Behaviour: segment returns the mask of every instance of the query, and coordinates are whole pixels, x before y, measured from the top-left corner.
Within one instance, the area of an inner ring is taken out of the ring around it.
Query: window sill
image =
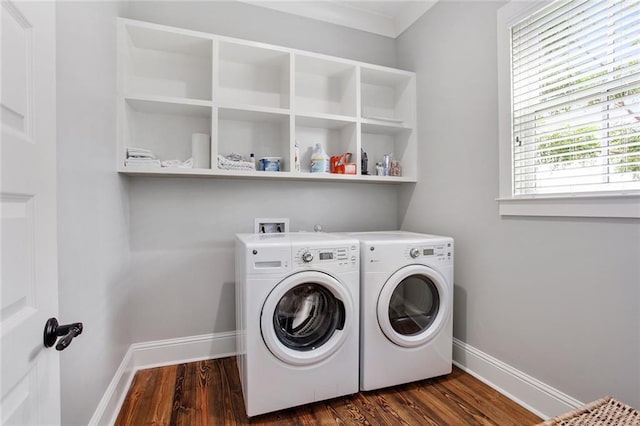
[[[587,195],[565,196],[542,196],[507,198],[498,198],[499,208],[499,214],[503,216],[541,216],[564,217],[590,217],[613,218],[640,218],[640,194],[629,194],[619,195]]]

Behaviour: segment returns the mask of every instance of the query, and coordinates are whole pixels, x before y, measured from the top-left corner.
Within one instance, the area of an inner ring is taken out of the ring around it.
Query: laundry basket
[[[544,422],[537,426],[640,426],[640,413],[635,409],[620,402],[609,396],[597,400],[577,409],[562,415],[557,416]]]

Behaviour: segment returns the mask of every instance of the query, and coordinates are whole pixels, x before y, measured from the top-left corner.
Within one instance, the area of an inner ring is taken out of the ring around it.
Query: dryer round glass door
[[[379,325],[387,338],[396,344],[405,347],[413,347],[421,345],[427,342],[439,332],[445,323],[451,308],[447,302],[449,298],[449,290],[442,275],[430,268],[420,265],[411,265],[399,270],[390,277],[382,288],[378,301],[377,312]]]
[[[344,285],[330,275],[315,271],[296,273],[280,282],[267,297],[261,315],[261,329],[264,341],[270,351],[281,360],[289,364],[298,365],[306,365],[318,362],[326,358],[339,349],[350,329],[354,313],[352,300]]]

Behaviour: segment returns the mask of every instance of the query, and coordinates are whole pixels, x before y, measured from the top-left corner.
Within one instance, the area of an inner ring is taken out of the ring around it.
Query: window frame
[[[499,175],[499,196],[496,200],[499,204],[499,214],[505,216],[537,216],[584,217],[640,218],[640,192],[604,192],[598,193],[514,196],[513,187],[512,137],[511,78],[511,27],[554,1],[550,0],[527,2],[513,0],[498,9],[497,18],[498,101]]]

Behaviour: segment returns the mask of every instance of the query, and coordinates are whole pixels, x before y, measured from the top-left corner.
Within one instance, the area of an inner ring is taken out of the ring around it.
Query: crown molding
[[[393,12],[381,12],[379,8],[372,8],[368,5],[382,2],[361,1],[307,0],[288,1],[272,0],[240,0],[238,1],[256,6],[343,26],[392,38],[396,38],[438,1],[436,0],[406,1],[402,0],[385,1],[387,7],[385,9]]]

